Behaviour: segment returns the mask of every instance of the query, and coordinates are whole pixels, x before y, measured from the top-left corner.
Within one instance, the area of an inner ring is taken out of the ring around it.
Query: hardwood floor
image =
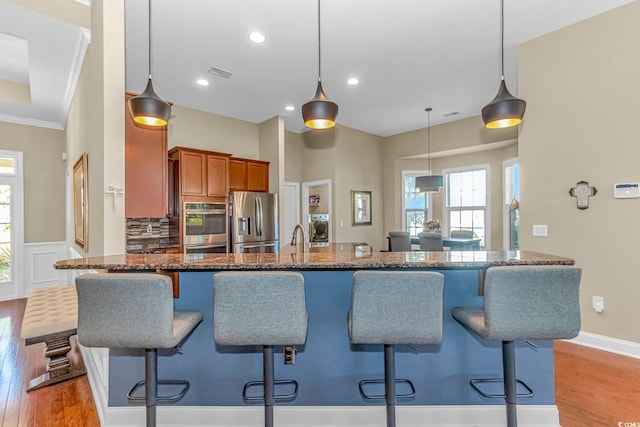
[[[561,425],[565,427],[582,427],[586,426],[601,427],[613,426],[618,427],[640,426],[640,360],[557,340],[554,344],[556,403],[559,409]]]
[[[99,421],[86,376],[26,393],[26,382],[45,371],[45,359],[42,353],[42,345],[25,346],[19,336],[26,299],[0,302],[0,427],[99,427]],[[566,427],[619,427],[640,426],[640,360],[561,341],[554,343],[555,353],[555,373],[556,403],[559,409],[561,426]],[[77,351],[74,358],[81,357]]]
[[[29,381],[46,371],[46,360],[43,354],[44,343],[25,346],[20,333],[26,299],[11,300],[0,303],[0,426],[5,427],[99,427],[100,425],[87,377],[84,376],[27,393],[26,388]],[[74,349],[74,353],[69,355],[73,362],[81,363],[80,353]]]

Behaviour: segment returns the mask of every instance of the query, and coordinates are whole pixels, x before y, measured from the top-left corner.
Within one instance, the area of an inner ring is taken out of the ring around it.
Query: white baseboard
[[[469,406],[417,406],[399,405],[396,410],[398,424],[407,427],[503,427],[505,423],[505,409],[503,405]],[[385,425],[385,406],[339,407],[317,407],[275,406],[274,411],[274,425],[285,427],[372,427]],[[199,407],[161,406],[157,408],[158,427],[198,427],[202,426],[225,427],[254,427],[263,425],[263,408],[259,406],[235,407]],[[518,409],[518,421],[520,427],[560,427],[557,407],[553,405],[545,406],[520,405]],[[108,408],[105,412],[106,417],[103,427],[133,427],[143,425],[145,418],[145,409],[141,407]]]
[[[598,349],[634,358],[640,359],[640,343],[633,342],[595,334],[586,332],[582,332],[575,338],[567,341],[573,343]]]

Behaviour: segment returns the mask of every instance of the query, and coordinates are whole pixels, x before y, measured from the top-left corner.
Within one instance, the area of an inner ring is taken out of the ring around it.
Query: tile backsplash
[[[127,252],[145,252],[160,248],[175,247],[179,245],[178,232],[177,227],[172,227],[169,218],[166,217],[162,218],[126,218],[126,248]]]

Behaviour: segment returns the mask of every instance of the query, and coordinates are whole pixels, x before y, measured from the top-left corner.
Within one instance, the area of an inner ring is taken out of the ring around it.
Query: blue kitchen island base
[[[358,390],[359,380],[383,377],[382,345],[350,345],[347,330],[347,313],[350,303],[352,270],[325,271],[303,271],[309,318],[307,343],[299,347],[295,365],[284,365],[281,353],[276,354],[276,379],[296,379],[299,384],[298,398],[293,402],[278,404],[275,409],[276,425],[317,426],[384,426],[384,401],[371,402],[362,398]],[[413,426],[494,426],[504,425],[504,403],[502,399],[486,399],[474,392],[469,385],[470,378],[500,377],[502,370],[500,344],[478,339],[451,318],[451,307],[458,305],[482,305],[482,297],[478,295],[478,270],[437,270],[445,274],[443,338],[441,345],[397,346],[396,377],[411,379],[417,390],[413,400],[398,402],[398,424]],[[176,309],[202,310],[205,319],[184,343],[181,354],[171,351],[158,354],[159,378],[183,378],[191,381],[191,389],[179,404],[158,408],[161,425],[261,426],[262,408],[258,405],[247,405],[242,400],[242,388],[246,382],[261,378],[261,348],[216,346],[213,339],[213,301],[212,280],[214,272],[180,272],[181,294],[175,302]],[[92,386],[97,403],[107,426],[136,425],[130,417],[144,417],[144,409],[127,404],[126,393],[144,373],[142,352],[112,348],[108,353],[82,349],[89,369]],[[553,386],[553,347],[551,341],[536,341],[537,349],[518,341],[516,351],[518,377],[535,390],[535,397],[519,399],[520,426],[559,426]],[[108,362],[108,374],[101,369]]]

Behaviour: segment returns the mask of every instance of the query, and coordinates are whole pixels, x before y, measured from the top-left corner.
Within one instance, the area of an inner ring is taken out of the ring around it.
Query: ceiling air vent
[[[215,76],[227,79],[231,77],[233,74],[232,72],[216,67],[212,67],[212,68],[208,70],[208,73],[215,75]]]

